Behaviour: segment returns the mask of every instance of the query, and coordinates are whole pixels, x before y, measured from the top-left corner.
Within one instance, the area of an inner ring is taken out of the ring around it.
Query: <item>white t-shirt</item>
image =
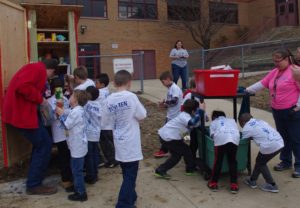
[[[188,124],[188,123],[191,118],[190,114],[189,114],[185,112],[181,112],[180,114],[171,120],[166,123],[163,127],[158,130],[158,133],[163,140],[166,141],[176,140],[180,140],[186,135],[189,133]]]
[[[179,114],[181,110],[181,106],[183,97],[182,91],[174,82],[168,89],[167,94],[166,101],[169,101],[173,99],[171,98],[177,97],[178,99],[178,101],[176,105],[171,107],[168,107],[167,110],[167,116],[168,120],[170,120],[174,118]]]
[[[125,90],[118,92],[112,93],[104,102],[103,117],[108,116],[112,116],[112,122],[114,139],[115,151],[115,156],[116,160],[123,162],[129,162],[141,160],[143,159],[142,151],[141,146],[141,139],[139,121],[146,117],[146,111],[144,107],[140,102],[137,96],[131,92]]]
[[[86,105],[84,107],[85,114],[83,115],[85,116],[86,134],[88,141],[97,142],[99,143],[101,127],[100,129],[101,123],[101,107],[100,103],[96,100],[94,101],[88,101]]]
[[[89,79],[87,79],[84,83],[80,84],[73,89],[76,90],[86,90],[86,88],[90,86],[94,86],[95,88],[95,84],[93,80]]]
[[[77,106],[72,109],[69,112],[65,121],[64,122],[66,129],[68,130],[67,143],[70,150],[71,156],[73,158],[81,158],[85,156],[88,150],[87,141],[87,139],[85,133],[84,111],[84,110],[82,106]]]
[[[112,130],[113,127],[110,124],[112,123],[111,118],[111,116],[107,116],[104,118],[103,116],[105,116],[103,113],[102,117],[101,122],[101,130]],[[99,96],[97,100],[101,105],[102,107],[103,105],[103,103],[107,97],[108,97],[110,93],[108,87],[103,88],[99,89]],[[103,110],[103,107],[100,109]]]
[[[254,142],[258,145],[259,149],[259,151],[263,154],[270,154],[275,152],[282,148],[284,145],[283,139],[279,133],[267,123],[265,121],[259,120],[252,118],[247,122],[242,130],[242,138],[248,138],[252,137]]]
[[[64,125],[60,122],[62,121],[58,120],[55,112],[56,104],[56,100],[55,95],[52,95],[51,97],[47,99],[47,100],[51,107],[52,111],[52,112],[54,115],[55,120],[51,122],[51,127],[53,142],[56,143],[67,140],[66,139],[66,131]],[[66,110],[70,109],[68,99],[65,97],[63,97],[64,103],[64,109]]]
[[[179,49],[173,48],[170,53],[170,57],[173,56],[184,57],[188,57],[189,55],[186,49],[181,49],[183,48]],[[187,61],[186,58],[181,58],[177,59],[174,59],[172,62],[172,64],[175,64],[180,67],[185,67],[187,65]]]
[[[212,137],[214,141],[214,146],[220,146],[228,143],[231,142],[237,145],[239,145],[240,137],[240,135],[238,127],[234,119],[227,118],[223,116],[220,116],[211,122],[210,127],[210,134]]]

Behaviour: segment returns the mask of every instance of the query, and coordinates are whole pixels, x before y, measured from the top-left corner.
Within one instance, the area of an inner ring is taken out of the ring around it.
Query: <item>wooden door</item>
[[[296,0],[275,0],[277,21],[277,26],[297,26],[298,24],[298,1]]]
[[[88,77],[92,79],[96,78],[100,73],[100,55],[99,44],[78,44],[78,50],[79,58],[78,56],[79,64],[80,65],[82,65],[86,67],[88,71]],[[87,56],[89,57],[84,57]]]
[[[141,52],[142,51],[144,52],[143,59],[143,71],[144,79],[156,79],[156,67],[155,50],[132,50],[133,55],[134,54],[137,54]],[[133,78],[137,80],[140,79],[140,69],[141,65],[140,56],[134,55],[133,58],[134,71]]]

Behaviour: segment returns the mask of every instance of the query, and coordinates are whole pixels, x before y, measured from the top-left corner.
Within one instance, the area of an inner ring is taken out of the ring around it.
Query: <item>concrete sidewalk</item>
[[[152,159],[141,161],[137,184],[138,199],[137,204],[137,208],[195,208],[199,207],[206,208],[219,208],[223,207],[240,208],[264,208],[268,207],[283,208],[294,208],[299,207],[300,187],[300,179],[295,179],[291,178],[292,170],[288,170],[283,172],[276,172],[271,170],[273,176],[279,187],[280,192],[276,194],[264,192],[258,189],[251,189],[242,183],[243,179],[247,176],[246,172],[240,173],[239,178],[240,190],[238,194],[234,195],[229,192],[229,178],[226,174],[221,178],[219,183],[220,189],[218,192],[212,192],[206,187],[207,181],[204,180],[202,175],[196,176],[185,176],[184,166],[182,162],[168,173],[172,176],[172,180],[167,181],[162,179],[158,179],[153,176],[154,169],[166,159]],[[82,203],[74,203],[67,200],[67,194],[60,188],[58,193],[51,196],[29,196],[24,193],[24,180],[11,183],[0,184],[0,207],[59,207],[92,207],[109,208],[114,207],[121,182],[121,172],[119,168],[114,169],[100,169],[100,179],[96,184],[87,186],[89,201]],[[166,94],[166,88],[162,86],[159,80],[147,80],[145,83],[145,93],[140,96],[155,102],[162,100]],[[225,100],[206,100],[208,114],[214,109],[220,109],[226,112],[228,116],[232,116],[232,102]],[[263,119],[274,125],[271,113],[257,109],[251,107],[251,112],[255,117]],[[59,182],[59,176],[48,178],[48,183],[54,184]],[[256,145],[252,145],[252,165],[257,153]],[[132,87],[133,92],[140,89],[138,82],[133,82]],[[270,170],[279,161],[278,157],[269,163]],[[264,182],[261,175],[257,184],[261,184]]]

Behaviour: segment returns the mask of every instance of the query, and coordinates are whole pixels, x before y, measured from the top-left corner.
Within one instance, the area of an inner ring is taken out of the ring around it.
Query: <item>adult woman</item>
[[[293,59],[292,55],[286,50],[280,49],[273,52],[272,56],[276,67],[271,71],[260,81],[252,85],[246,89],[249,93],[254,93],[264,88],[268,88],[271,96],[271,104],[273,116],[277,129],[283,138],[285,145],[280,154],[280,158],[281,162],[274,167],[274,170],[280,171],[292,168],[292,151],[295,158],[294,166],[295,170],[291,177],[300,178],[300,107],[300,84],[293,79],[292,66],[290,60]]]
[[[172,58],[172,67],[173,81],[177,84],[179,77],[180,75],[182,82],[182,90],[184,90],[188,87],[186,86],[187,82],[187,57],[188,59],[189,55],[186,49],[184,49],[182,40],[177,40],[174,47],[171,51],[170,54],[170,58]]]

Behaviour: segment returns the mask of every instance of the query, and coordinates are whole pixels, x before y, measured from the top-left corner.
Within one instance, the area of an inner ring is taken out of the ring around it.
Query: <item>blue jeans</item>
[[[71,166],[73,177],[73,181],[75,190],[77,193],[82,194],[86,192],[84,178],[83,172],[84,164],[84,157],[80,158],[71,158]]]
[[[132,162],[120,162],[120,165],[122,170],[123,180],[122,185],[120,189],[118,200],[117,205],[116,203],[116,208],[133,208],[137,197],[136,190],[135,192],[137,173],[138,173],[139,161],[136,161]]]
[[[173,81],[177,84],[179,77],[181,77],[182,83],[182,90],[185,90],[187,87],[187,69],[186,65],[185,67],[179,67],[178,65],[174,64],[172,64],[172,71],[173,77]]]
[[[295,160],[294,167],[296,171],[300,171],[300,111],[296,112],[291,112],[292,108],[288,109],[278,110],[272,109],[273,115],[277,129],[283,138],[284,142],[284,146],[280,154],[280,159],[284,164],[288,166],[292,165],[292,153],[294,154]]]
[[[52,144],[53,142],[46,129],[43,125],[41,120],[39,117],[38,123],[39,121],[39,125],[37,129],[26,129],[18,128],[22,134],[32,145],[32,149],[30,165],[27,177],[26,187],[29,188],[37,187],[37,186],[41,185],[48,166],[51,155]]]
[[[99,157],[100,154],[98,144],[100,142],[94,142],[88,141],[88,152],[86,156],[85,156],[86,174],[86,178],[90,180],[96,180],[97,178],[98,171]]]

